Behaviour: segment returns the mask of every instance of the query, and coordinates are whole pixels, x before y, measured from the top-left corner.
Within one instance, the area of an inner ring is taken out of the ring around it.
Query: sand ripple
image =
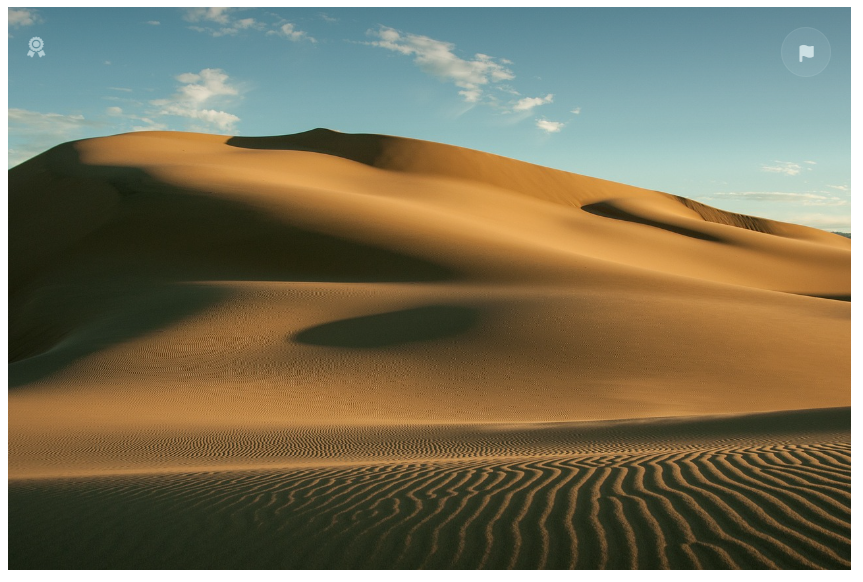
[[[850,568],[850,432],[832,429],[778,433],[772,439],[739,431],[736,439],[692,435],[686,448],[663,447],[661,438],[639,441],[632,425],[605,431],[619,436],[615,442],[582,442],[582,451],[541,450],[536,442],[560,439],[561,427],[519,432],[503,458],[493,446],[483,451],[441,444],[439,459],[345,461],[340,464],[237,470],[211,470],[12,480],[9,492],[10,568],[117,567],[334,568]],[[684,422],[638,422],[641,431],[654,435],[682,430]],[[746,418],[763,433],[770,423],[760,415],[727,420],[725,426],[737,426]],[[410,440],[399,448],[385,447],[384,457],[417,446],[416,457],[429,452]],[[829,418],[828,412],[812,411],[811,416]],[[848,411],[831,412],[838,419]]]

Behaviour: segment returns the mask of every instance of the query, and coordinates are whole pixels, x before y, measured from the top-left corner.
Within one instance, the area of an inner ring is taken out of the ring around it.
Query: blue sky
[[[850,231],[850,9],[205,9],[54,9],[9,10],[9,166],[67,140],[146,129],[198,131],[236,135],[276,135],[326,127],[340,131],[392,134],[464,146],[556,168],[687,196],[724,209],[835,230]],[[793,76],[781,62],[780,47],[788,32],[803,26],[819,29],[831,41],[830,65],[816,77]],[[45,57],[28,57],[28,42],[34,35],[44,39]]]

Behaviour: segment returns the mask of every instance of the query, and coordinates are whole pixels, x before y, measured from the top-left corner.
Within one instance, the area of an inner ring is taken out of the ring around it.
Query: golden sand
[[[167,132],[141,132],[63,144],[9,171],[10,383],[9,395],[10,567],[485,567],[849,567],[850,561],[850,240],[815,229],[722,211],[676,196],[555,170],[462,148],[402,138],[316,130],[282,137],[250,138]]]

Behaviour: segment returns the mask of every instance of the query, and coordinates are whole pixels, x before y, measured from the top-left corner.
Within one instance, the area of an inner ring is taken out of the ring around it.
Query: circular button
[[[794,30],[787,35],[782,45],[781,56],[786,68],[796,75],[803,77],[809,77],[817,75],[827,67],[831,56],[831,48],[826,36],[817,29],[807,27],[803,27]]]

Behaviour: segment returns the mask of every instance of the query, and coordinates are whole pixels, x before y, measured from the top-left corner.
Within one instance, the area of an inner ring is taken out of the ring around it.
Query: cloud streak
[[[230,20],[229,14],[232,9],[215,7],[211,8],[198,7],[186,9],[186,13],[184,19],[190,22],[212,22],[223,25],[229,24]]]
[[[514,79],[515,75],[505,64],[504,60],[480,53],[475,54],[472,59],[464,59],[455,54],[455,44],[437,40],[424,36],[400,32],[392,28],[382,26],[377,30],[369,30],[367,34],[376,39],[365,44],[388,50],[414,58],[414,64],[424,72],[446,82],[452,83],[461,90],[457,91],[467,103],[479,103],[483,97],[486,88],[495,84]]]
[[[553,102],[553,94],[549,94],[544,97],[523,98],[517,101],[513,108],[514,111],[530,111],[536,107]]]
[[[268,35],[276,35],[285,37],[294,42],[307,41],[313,43],[317,43],[316,39],[308,35],[306,32],[296,29],[292,23],[288,22],[283,24],[276,30],[271,30],[266,33]]]
[[[188,28],[198,32],[207,33],[214,37],[229,36],[234,36],[245,30],[265,30],[266,25],[251,18],[234,18],[233,15],[237,9],[231,8],[191,8],[186,10],[184,17],[186,21],[197,24]]]
[[[283,19],[279,19],[275,22],[266,23],[250,17],[246,18],[236,18],[236,13],[241,9],[233,8],[191,8],[185,10],[184,20],[194,24],[188,28],[195,31],[208,34],[214,37],[236,36],[243,32],[252,31],[266,31],[266,35],[283,37],[295,42],[305,41],[316,43],[316,39],[304,31],[297,29],[295,25]]]
[[[56,145],[75,139],[86,137],[92,137],[96,129],[105,126],[103,122],[87,118],[83,115],[77,114],[68,115],[56,113],[47,113],[17,108],[8,108],[8,115],[10,145],[8,155],[8,162],[10,167],[18,164]]]
[[[795,176],[800,174],[802,168],[800,164],[792,162],[785,162],[776,160],[772,165],[763,164],[761,168],[762,171],[772,173],[778,173],[790,176]]]
[[[727,200],[744,200],[762,202],[777,202],[798,204],[804,206],[846,206],[849,202],[842,198],[825,193],[807,192],[758,191],[740,191],[738,192],[718,192],[703,199],[708,200],[722,199]]]

